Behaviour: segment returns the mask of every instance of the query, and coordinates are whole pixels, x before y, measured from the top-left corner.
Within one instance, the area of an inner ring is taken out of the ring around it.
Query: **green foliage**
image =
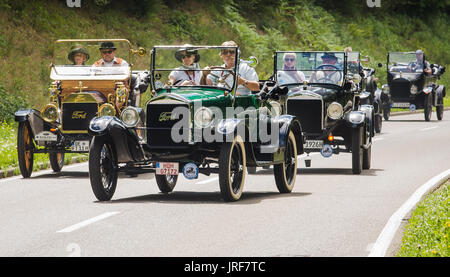
[[[14,120],[14,114],[18,109],[22,108],[26,108],[29,106],[28,101],[19,95],[14,95],[6,93],[5,89],[0,85],[0,122],[13,122]]]
[[[402,257],[450,257],[450,183],[448,183],[427,197],[417,206],[407,226],[402,240],[402,244],[397,256]]]

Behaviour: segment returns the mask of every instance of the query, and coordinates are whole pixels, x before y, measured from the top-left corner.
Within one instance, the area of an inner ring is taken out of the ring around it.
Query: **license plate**
[[[410,107],[410,103],[393,103],[392,107],[395,108],[408,108]]]
[[[41,132],[35,136],[35,140],[38,141],[57,141],[57,135],[56,135],[52,133],[47,131],[42,131],[44,132]]]
[[[88,152],[89,150],[89,141],[74,141],[71,146],[71,151],[78,152]]]
[[[307,149],[322,149],[323,147],[323,141],[321,140],[306,140],[305,145],[304,143],[304,148]]]
[[[156,165],[156,174],[159,175],[178,175],[179,171],[179,164],[177,163],[159,162],[157,162]]]

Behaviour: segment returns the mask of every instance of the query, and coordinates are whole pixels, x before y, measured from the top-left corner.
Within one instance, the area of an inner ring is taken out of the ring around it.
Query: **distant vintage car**
[[[33,158],[35,153],[49,153],[50,165],[54,172],[59,172],[63,166],[65,153],[88,153],[91,137],[88,133],[89,122],[93,117],[106,115],[119,116],[126,107],[138,104],[140,95],[147,89],[148,85],[145,81],[149,72],[131,72],[131,59],[134,54],[145,55],[145,49],[133,50],[129,41],[124,39],[99,40],[95,39],[84,39],[82,40],[57,40],[54,46],[50,77],[53,81],[49,89],[49,95],[50,101],[39,110],[32,109],[20,110],[15,113],[15,120],[19,122],[17,142],[18,160],[21,173],[24,178],[30,177],[33,169]],[[113,49],[116,54],[115,66],[104,66],[99,63],[102,58],[99,47],[108,55],[112,55]]]
[[[156,173],[156,182],[161,192],[168,193],[173,190],[181,173],[188,179],[196,179],[200,173],[208,175],[215,173],[219,175],[219,184],[222,197],[225,201],[235,201],[241,198],[246,175],[247,166],[259,167],[273,165],[276,186],[281,193],[291,193],[295,183],[297,172],[297,154],[303,153],[303,143],[300,123],[292,115],[279,115],[280,111],[271,106],[271,100],[281,94],[286,94],[287,90],[276,87],[267,92],[264,88],[261,93],[240,96],[236,95],[237,83],[237,75],[241,64],[247,62],[240,59],[239,48],[219,46],[188,46],[156,46],[152,49],[151,80],[153,97],[149,100],[144,109],[128,106],[121,114],[120,118],[106,116],[95,118],[90,123],[89,131],[94,137],[90,148],[89,165],[90,180],[93,191],[99,201],[109,201],[113,196],[117,185],[118,173],[132,171],[137,175],[143,173]],[[194,54],[196,63],[212,66],[205,75],[211,80],[211,84],[194,82],[205,69],[181,66],[181,56],[191,58]],[[218,53],[234,53],[234,66],[227,68]],[[182,79],[170,81],[169,76],[185,76],[184,82]]]
[[[387,84],[383,85],[381,95],[383,115],[385,120],[389,120],[391,108],[408,109],[412,111],[423,108],[424,112],[425,122],[431,119],[433,107],[436,107],[437,120],[442,120],[443,116],[444,106],[443,100],[446,94],[446,88],[442,85],[436,84],[440,77],[445,71],[445,67],[435,64],[430,64],[431,73],[424,72],[428,65],[424,54],[420,58],[420,52],[389,52],[387,56]],[[382,63],[378,65],[382,68]]]
[[[305,138],[304,150],[307,155],[305,162],[307,167],[311,166],[310,152],[320,152],[324,158],[343,152],[352,152],[352,172],[359,175],[363,169],[369,169],[371,165],[371,159],[372,137],[374,133],[373,121],[375,111],[372,105],[361,105],[361,89],[359,85],[361,81],[359,71],[360,65],[358,61],[353,65],[356,69],[354,73],[349,72],[347,53],[342,52],[278,51],[275,55],[275,71],[276,80],[279,86],[287,86],[289,90],[288,97],[285,106],[287,114],[295,115],[300,121]]]

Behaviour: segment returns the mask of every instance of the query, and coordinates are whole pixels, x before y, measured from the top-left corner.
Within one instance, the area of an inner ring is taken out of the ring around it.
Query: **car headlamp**
[[[382,87],[382,92],[386,94],[389,94],[390,90],[388,85],[386,84],[385,83]]]
[[[197,110],[194,115],[194,122],[197,128],[205,128],[210,126],[213,120],[213,113],[209,108],[203,107]]]
[[[104,103],[106,104],[101,105],[98,111],[98,117],[105,116],[115,116],[116,112],[116,111],[113,105],[108,103]]]
[[[410,93],[414,95],[418,93],[418,87],[416,85],[412,85],[410,89]]]
[[[271,101],[270,104],[272,107],[272,111],[274,114],[272,115],[276,117],[281,115],[282,113],[282,108],[279,102],[273,101]]]
[[[351,112],[349,116],[349,121],[353,124],[359,124],[363,122],[365,118],[365,116],[364,112]]]
[[[327,110],[327,114],[331,119],[336,120],[340,119],[343,115],[343,109],[342,105],[336,102],[334,102],[330,104]]]
[[[353,74],[352,79],[355,84],[356,84],[360,83],[362,78],[361,77],[359,74]]]
[[[137,126],[137,125],[139,122],[140,118],[139,113],[137,109],[133,107],[128,107],[124,109],[121,114],[121,119],[125,126],[131,128]]]
[[[58,118],[59,113],[57,108],[56,105],[52,104],[46,104],[41,111],[41,117],[47,122],[55,122]]]

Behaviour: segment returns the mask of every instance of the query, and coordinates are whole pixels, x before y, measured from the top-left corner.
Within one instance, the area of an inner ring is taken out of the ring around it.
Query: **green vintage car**
[[[161,192],[168,193],[173,190],[181,173],[188,179],[197,179],[199,174],[219,174],[220,193],[225,201],[236,201],[241,197],[245,180],[247,166],[259,167],[273,165],[276,184],[281,193],[291,193],[295,183],[297,172],[297,155],[303,154],[303,142],[300,122],[292,115],[280,115],[281,111],[271,106],[272,99],[287,93],[287,88],[277,87],[269,89],[263,88],[260,93],[237,96],[238,86],[236,77],[244,70],[250,70],[249,62],[240,59],[238,47],[206,46],[155,46],[151,51],[152,57],[150,78],[153,96],[147,103],[144,109],[129,106],[122,112],[120,118],[106,116],[92,119],[88,132],[94,136],[90,149],[89,168],[91,186],[96,197],[101,201],[106,201],[111,199],[115,191],[119,172],[148,173],[156,173],[156,182]],[[224,64],[221,54],[234,55],[234,65],[230,67]],[[194,64],[185,66],[181,61],[191,59],[195,60]]]

